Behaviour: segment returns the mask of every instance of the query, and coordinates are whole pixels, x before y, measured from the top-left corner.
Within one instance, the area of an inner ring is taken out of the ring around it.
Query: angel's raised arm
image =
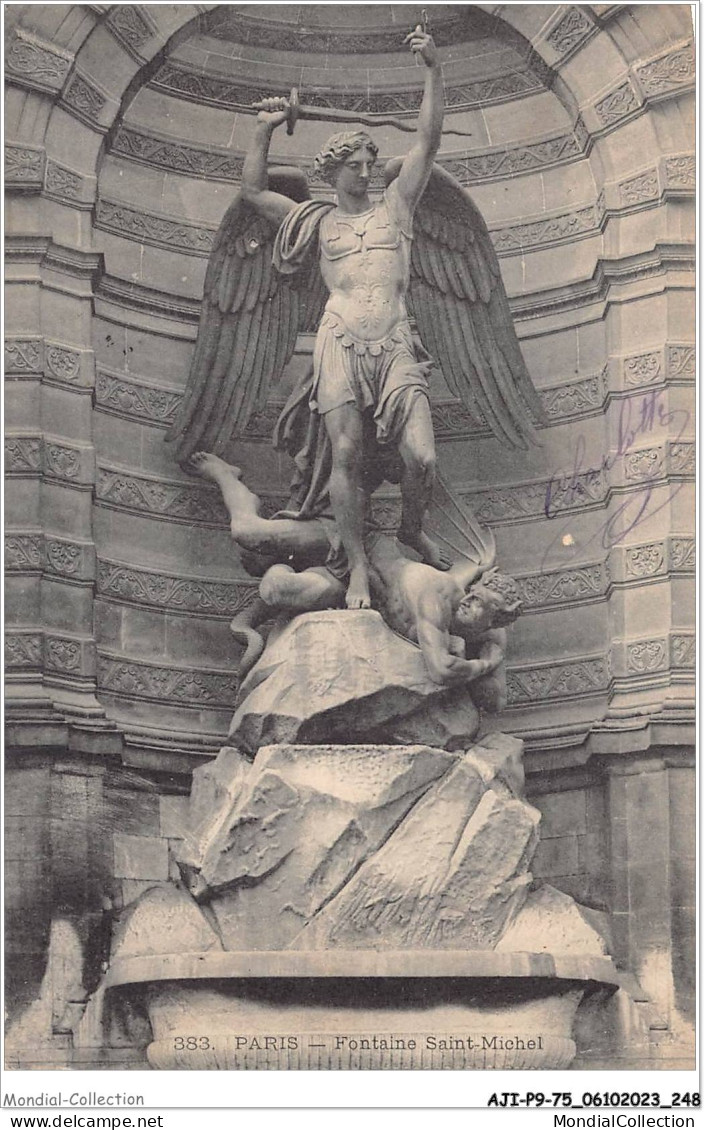
[[[288,197],[269,189],[267,168],[269,147],[274,129],[287,120],[290,107],[286,99],[280,98],[264,99],[263,108],[258,114],[254,135],[243,164],[241,191],[242,199],[254,208],[258,214],[278,226],[295,206],[295,202]]]
[[[407,38],[414,53],[422,58],[426,68],[425,88],[418,120],[416,143],[404,160],[398,178],[398,191],[408,208],[413,211],[425,189],[441,140],[444,106],[442,75],[435,45],[431,37],[418,26]]]

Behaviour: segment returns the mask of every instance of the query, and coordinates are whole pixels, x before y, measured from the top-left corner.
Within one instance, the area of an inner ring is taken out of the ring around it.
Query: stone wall
[[[16,814],[18,911],[34,906],[42,929],[11,944],[32,955],[32,985],[42,978],[52,908],[64,881],[54,875],[55,790],[75,779],[86,806],[100,784],[105,824],[129,812],[94,873],[106,877],[105,898],[131,898],[139,884],[164,875],[175,801],[188,791],[189,771],[223,742],[235,695],[237,650],[227,624],[254,591],[227,538],[226,517],[213,489],[179,470],[162,440],[185,384],[212,235],[238,184],[253,119],[244,109],[260,93],[284,91],[300,81],[324,105],[414,116],[422,74],[397,47],[397,28],[415,22],[417,9],[286,6],[276,10],[212,5],[12,5],[7,5],[6,208],[6,665],[10,760],[44,783],[37,792],[23,784]],[[687,5],[477,5],[462,10],[449,5],[431,11],[443,61],[449,128],[472,132],[470,138],[445,137],[439,160],[472,192],[492,232],[526,360],[548,411],[540,448],[508,453],[454,402],[440,373],[434,375],[433,409],[443,470],[496,534],[502,567],[517,576],[527,610],[510,634],[508,709],[496,725],[526,737],[529,784],[545,816],[536,874],[613,913],[620,956],[657,996],[664,981],[653,953],[666,955],[677,975],[659,1008],[690,1008],[691,850],[680,815],[693,742],[694,666],[694,184],[692,27]],[[278,401],[312,349],[304,334],[284,383],[235,453],[248,481],[274,505],[284,495],[290,467],[267,445]],[[654,898],[664,919],[656,938],[651,914],[634,915],[640,842],[628,812],[672,811],[661,848],[668,878]],[[274,157],[308,168],[329,126],[301,121],[293,138],[277,134]],[[405,151],[407,136],[379,125],[371,129],[384,157]],[[73,921],[101,913],[96,887],[84,909],[72,904]],[[392,520],[398,503],[388,490],[377,504],[380,517]],[[359,41],[360,12],[370,24]]]

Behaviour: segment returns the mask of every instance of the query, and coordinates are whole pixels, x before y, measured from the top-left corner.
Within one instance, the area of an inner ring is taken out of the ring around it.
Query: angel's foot
[[[351,570],[349,583],[345,599],[346,607],[350,609],[367,609],[371,607],[371,601],[368,572],[364,566],[357,566]]]
[[[216,455],[208,452],[198,451],[191,456],[190,463],[194,470],[205,477],[214,481],[220,485],[223,480],[234,478],[239,480],[241,476],[240,468],[229,464]]]
[[[452,561],[428,535],[422,530],[410,533],[401,529],[398,535],[399,540],[417,552],[425,563],[441,571],[446,571],[452,566]]]

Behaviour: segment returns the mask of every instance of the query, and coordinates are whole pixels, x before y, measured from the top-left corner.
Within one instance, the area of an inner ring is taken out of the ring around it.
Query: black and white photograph
[[[477,1075],[483,1107],[509,1105],[504,1073],[522,1072],[549,1105],[609,1106],[630,1078],[626,1105],[673,1108],[671,1118],[696,1114],[695,413],[695,10],[687,4],[97,3],[4,3],[5,482],[4,1093],[60,1090],[68,1103],[70,1073],[90,1071],[90,1094],[134,1091],[138,1073],[197,1072],[255,1074],[263,1095],[285,1074],[388,1072],[399,1089],[419,1073]]]

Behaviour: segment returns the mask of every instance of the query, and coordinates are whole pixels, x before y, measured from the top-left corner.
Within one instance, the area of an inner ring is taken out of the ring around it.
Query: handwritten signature
[[[598,485],[602,477],[631,452],[637,440],[652,433],[657,426],[667,430],[680,426],[674,445],[680,442],[688,427],[690,416],[685,409],[669,409],[662,400],[664,389],[649,391],[637,400],[627,399],[620,402],[615,450],[607,453],[599,463],[586,466],[586,437],[580,433],[576,439],[573,463],[568,470],[558,470],[552,475],[545,492],[544,511],[546,518],[552,520],[562,515],[562,511],[588,496],[589,488]],[[646,475],[640,485],[596,530],[586,545],[600,537],[602,548],[608,549],[618,544],[643,521],[651,518],[671,502],[684,484],[680,482],[674,485],[652,510],[650,506],[661,465],[656,462],[650,475]],[[568,518],[565,526],[558,531],[545,552],[543,559],[544,566],[552,549],[572,523]]]

